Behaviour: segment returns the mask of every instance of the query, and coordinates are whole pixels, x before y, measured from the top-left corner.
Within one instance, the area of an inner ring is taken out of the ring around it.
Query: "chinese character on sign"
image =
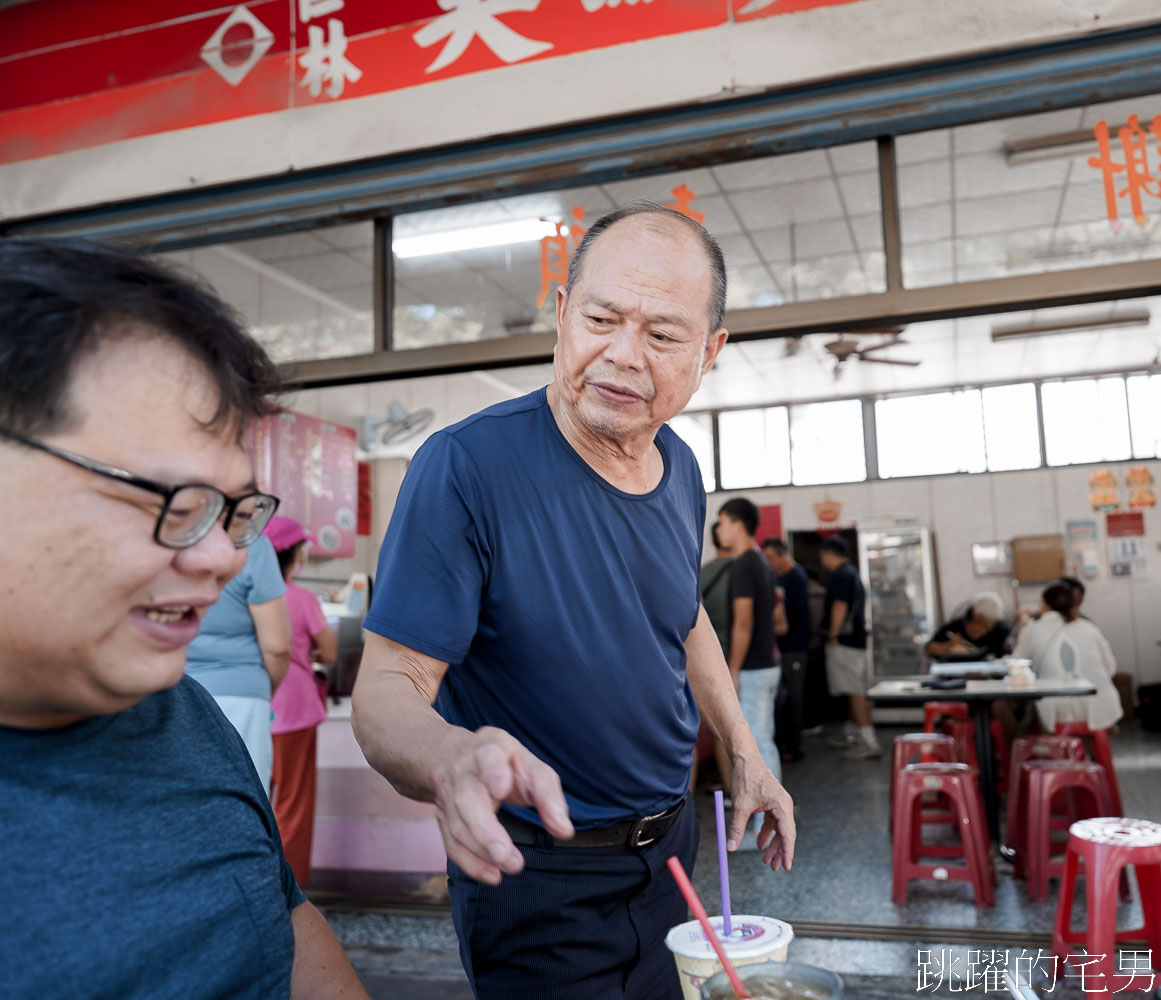
[[[571,249],[565,233],[565,221],[558,221],[555,234],[544,237],[540,240],[540,256],[541,284],[537,305],[538,309],[542,308],[553,285],[557,284],[564,286],[567,282],[568,267],[573,253],[586,232],[585,228],[575,225],[567,227],[572,240]],[[571,216],[578,222],[583,219],[586,210],[581,206],[571,206]]]
[[[1099,153],[1087,161],[1090,166],[1102,171],[1108,220],[1116,227],[1119,219],[1118,199],[1127,195],[1134,220],[1142,227],[1146,225],[1147,219],[1142,203],[1142,193],[1161,198],[1161,178],[1152,174],[1149,168],[1149,133],[1159,142],[1158,150],[1161,154],[1161,114],[1154,118],[1147,133],[1141,126],[1137,115],[1131,115],[1126,124],[1116,131],[1123,160],[1114,160],[1107,121],[1101,121],[1096,124],[1094,131]],[[1117,190],[1118,174],[1122,174],[1126,186]]]
[[[664,207],[672,209],[699,223],[704,223],[704,214],[692,208],[691,203],[697,197],[684,183],[672,189],[671,193],[676,200],[670,203],[666,203]]]
[[[338,12],[343,8],[345,0],[298,0],[299,18],[303,23],[307,23],[314,19],[328,16]]]
[[[553,48],[553,44],[527,38],[519,34],[498,19],[499,15],[514,12],[531,12],[538,8],[540,0],[438,0],[439,7],[446,12],[418,30],[413,37],[420,47],[427,48],[446,38],[447,43],[432,64],[425,71],[429,73],[446,68],[462,56],[476,36],[505,63],[514,63],[524,60]]]
[[[342,22],[334,18],[329,18],[326,30],[317,25],[310,25],[308,29],[309,49],[298,60],[305,72],[299,86],[307,86],[312,97],[318,97],[326,83],[328,96],[334,98],[342,95],[346,82],[357,82],[362,76],[362,71],[346,58],[347,41]]]

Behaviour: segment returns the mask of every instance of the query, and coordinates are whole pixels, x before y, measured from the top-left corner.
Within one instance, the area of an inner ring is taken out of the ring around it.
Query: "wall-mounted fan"
[[[434,417],[434,410],[427,408],[409,412],[399,401],[392,401],[389,406],[386,417],[363,417],[360,438],[360,447],[365,451],[372,451],[378,446],[398,443],[422,431]]]

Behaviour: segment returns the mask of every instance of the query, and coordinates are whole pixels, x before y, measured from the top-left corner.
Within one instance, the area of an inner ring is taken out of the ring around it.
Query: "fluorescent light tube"
[[[1125,327],[1140,327],[1149,325],[1150,315],[1149,310],[1138,310],[1108,317],[1079,318],[1075,320],[992,327],[991,340],[995,342],[1011,339],[1024,338]]]
[[[394,238],[392,248],[395,256],[402,259],[538,241],[542,238],[558,234],[554,223],[540,219],[510,221],[441,232],[421,234]]]

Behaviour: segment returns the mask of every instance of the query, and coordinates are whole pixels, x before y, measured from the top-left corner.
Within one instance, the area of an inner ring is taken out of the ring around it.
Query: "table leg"
[[[975,732],[976,750],[978,761],[980,790],[983,801],[992,844],[997,848],[1000,843],[999,820],[999,807],[995,780],[991,731],[991,703],[984,700],[974,700],[970,703]]]

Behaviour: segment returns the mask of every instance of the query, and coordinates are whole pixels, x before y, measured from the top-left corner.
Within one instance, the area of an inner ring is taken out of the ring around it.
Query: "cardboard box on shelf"
[[[1031,583],[1051,581],[1059,578],[1066,573],[1066,553],[1064,536],[1060,534],[1022,536],[1011,539],[1013,577],[1021,583]]]

